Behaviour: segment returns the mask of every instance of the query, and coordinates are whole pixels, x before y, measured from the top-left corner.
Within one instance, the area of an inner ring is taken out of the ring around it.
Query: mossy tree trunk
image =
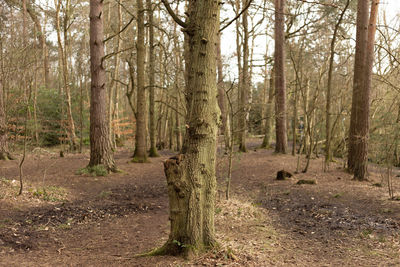
[[[103,16],[103,0],[90,0],[90,48],[91,72],[91,94],[90,117],[90,159],[89,166],[103,165],[108,171],[116,171],[116,168],[110,139],[109,138],[109,132],[107,116],[107,101],[106,78],[106,73],[103,64],[104,51],[103,34]]]
[[[188,17],[187,23],[182,23],[186,37],[187,45],[185,45],[187,58],[186,63],[187,77],[186,92],[187,100],[186,133],[181,154],[166,161],[164,165],[167,179],[170,208],[171,231],[168,241],[158,252],[169,254],[181,254],[189,256],[205,250],[216,245],[214,229],[214,211],[216,187],[215,169],[216,159],[216,140],[219,118],[219,110],[217,104],[216,59],[215,49],[217,33],[219,26],[219,13],[220,5],[218,1],[210,0],[199,1],[190,0],[187,13]]]

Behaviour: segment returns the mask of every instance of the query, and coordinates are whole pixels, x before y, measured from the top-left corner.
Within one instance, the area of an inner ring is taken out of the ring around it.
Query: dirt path
[[[122,172],[105,177],[93,177],[75,174],[76,170],[85,166],[88,161],[88,155],[69,155],[65,158],[59,158],[54,154],[44,152],[30,156],[25,167],[27,185],[23,197],[15,197],[18,173],[17,163],[12,161],[1,163],[0,172],[0,214],[0,266],[76,266],[178,266],[182,265],[201,266],[358,266],[400,266],[400,202],[387,200],[386,189],[372,186],[375,182],[380,181],[380,176],[372,172],[371,181],[362,183],[351,181],[351,177],[335,165],[329,173],[321,173],[321,160],[314,160],[308,174],[296,174],[293,178],[283,181],[275,181],[276,171],[283,169],[295,171],[297,158],[286,155],[273,155],[271,151],[261,150],[235,155],[232,186],[232,201],[223,200],[224,181],[226,170],[226,158],[220,155],[218,164],[219,188],[219,199],[216,211],[216,228],[222,248],[189,262],[173,257],[158,257],[134,258],[135,254],[147,251],[162,244],[168,236],[168,201],[162,163],[171,153],[166,152],[160,157],[147,164],[128,164],[130,152],[122,149],[116,155],[117,163]],[[317,185],[296,185],[297,179],[316,179]],[[256,148],[260,140],[252,140],[248,146]],[[396,178],[395,184],[400,190],[400,178]]]

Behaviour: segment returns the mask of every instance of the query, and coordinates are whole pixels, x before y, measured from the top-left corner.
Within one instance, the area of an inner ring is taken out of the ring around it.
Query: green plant
[[[361,232],[361,237],[367,238],[368,237],[372,234],[372,230],[370,229],[366,229]]]
[[[66,221],[67,222],[63,224],[59,224],[58,227],[59,229],[68,230],[72,228],[71,223],[72,225],[73,220],[70,218]]]
[[[219,207],[218,206],[215,210],[215,214],[218,214],[222,212],[222,209]]]
[[[338,193],[332,196],[335,198],[339,198],[342,197],[343,193]]]
[[[111,191],[102,191],[99,195],[100,198],[105,198],[109,197],[112,193]]]
[[[78,175],[82,175],[99,176],[107,176],[108,172],[104,165],[96,165],[94,166],[88,166],[84,168],[80,169],[75,173]]]
[[[33,193],[32,194],[33,196],[43,200],[45,201],[54,202],[60,202],[64,201],[65,197],[65,190],[62,188],[53,186],[50,186],[46,187],[37,188],[34,190],[28,190]]]

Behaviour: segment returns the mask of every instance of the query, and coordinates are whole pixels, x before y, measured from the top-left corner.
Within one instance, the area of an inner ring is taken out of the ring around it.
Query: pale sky
[[[394,16],[400,12],[400,0],[381,0],[381,4],[382,4],[384,10],[386,10],[387,14],[389,17],[393,17]]]

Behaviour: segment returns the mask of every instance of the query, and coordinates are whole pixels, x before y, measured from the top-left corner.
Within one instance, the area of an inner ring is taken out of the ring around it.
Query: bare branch
[[[252,0],[248,0],[247,4],[246,5],[242,10],[242,11],[238,13],[236,17],[234,18],[218,31],[221,32],[228,27],[242,15],[250,6],[252,2]],[[164,3],[164,0],[163,1]]]
[[[174,12],[171,8],[169,4],[166,0],[162,0],[162,1],[168,12],[176,23],[182,27],[185,28],[188,26],[187,23],[183,22]]]

